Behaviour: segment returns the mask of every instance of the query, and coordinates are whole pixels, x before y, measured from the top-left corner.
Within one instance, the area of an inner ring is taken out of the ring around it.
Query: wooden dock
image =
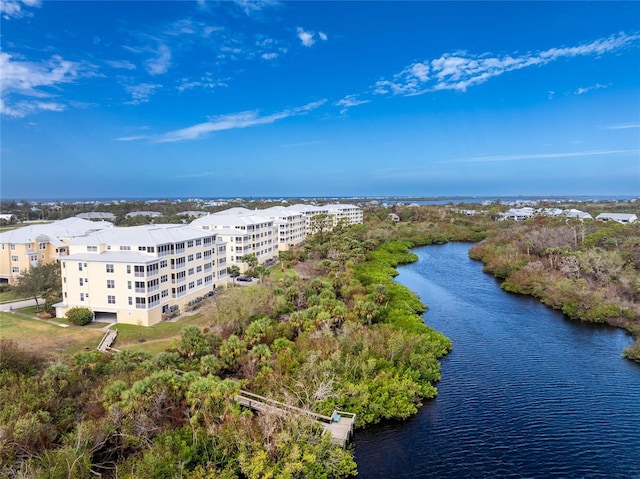
[[[352,437],[355,424],[356,414],[340,411],[334,411],[331,416],[326,416],[279,402],[256,394],[241,390],[239,395],[235,398],[238,403],[243,406],[258,412],[270,412],[278,414],[285,414],[303,416],[307,417],[319,425],[323,428],[323,434],[331,434],[332,441],[344,448]]]

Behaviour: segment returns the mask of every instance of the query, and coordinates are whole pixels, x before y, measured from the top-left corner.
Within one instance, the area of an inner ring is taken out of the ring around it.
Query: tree
[[[327,214],[319,214],[311,217],[310,225],[311,227],[311,232],[314,234],[318,233],[318,238],[321,243],[324,241],[324,233],[330,230],[332,225],[332,218]]]
[[[262,282],[264,277],[268,276],[271,272],[269,269],[262,265],[253,268],[253,273],[259,276],[260,282],[261,284]]]
[[[235,278],[239,276],[240,272],[240,267],[236,265],[232,265],[227,267],[227,272],[232,279],[234,284],[235,284]]]
[[[93,312],[89,309],[84,307],[73,307],[66,312],[66,318],[72,323],[81,326],[83,326],[91,322],[94,318]]]
[[[251,254],[246,254],[242,256],[241,261],[248,264],[251,269],[255,268],[258,264],[258,260],[257,256],[253,253],[249,253]]]
[[[36,310],[39,311],[39,307],[38,297],[43,296],[50,296],[54,294],[60,296],[61,284],[59,267],[59,263],[40,264],[27,271],[25,270],[19,278],[14,290],[20,295],[27,297],[33,297],[36,302]]]

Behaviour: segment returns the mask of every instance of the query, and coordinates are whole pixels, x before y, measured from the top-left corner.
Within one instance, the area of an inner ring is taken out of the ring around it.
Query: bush
[[[72,323],[81,326],[85,325],[91,322],[94,317],[93,313],[90,309],[83,307],[73,307],[66,312],[66,318]]]

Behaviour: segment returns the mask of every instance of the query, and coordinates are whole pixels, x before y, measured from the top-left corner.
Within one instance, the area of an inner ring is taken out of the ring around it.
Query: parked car
[[[245,282],[251,282],[252,280],[252,278],[251,277],[243,276],[238,276],[236,279],[236,281]]]

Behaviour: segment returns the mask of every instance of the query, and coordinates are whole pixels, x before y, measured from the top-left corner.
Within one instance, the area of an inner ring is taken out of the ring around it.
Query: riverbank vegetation
[[[502,280],[501,287],[506,291],[534,296],[573,319],[594,323],[602,323],[625,328],[636,337],[635,343],[624,351],[623,356],[640,363],[640,225],[624,225],[613,222],[569,222],[540,217],[523,223],[510,223],[508,228],[499,228],[491,232],[486,240],[474,246],[470,252],[470,257],[483,261],[485,271]]]
[[[410,290],[392,281],[397,264],[416,260],[409,250],[413,243],[392,240],[365,226],[339,227],[322,238],[315,238],[276,268],[285,269],[262,283],[246,287],[231,287],[217,295],[213,304],[201,314],[209,319],[203,327],[186,326],[170,347],[154,355],[130,349],[109,355],[90,350],[71,357],[47,356],[43,351],[29,351],[13,341],[2,341],[0,356],[0,461],[4,476],[21,478],[152,477],[156,478],[263,477],[347,477],[357,473],[352,451],[333,444],[317,425],[305,417],[265,413],[257,415],[240,407],[233,398],[244,388],[300,408],[329,416],[334,409],[356,413],[358,427],[388,419],[403,419],[415,413],[422,401],[436,394],[435,384],[440,377],[438,358],[450,351],[450,341],[423,324],[420,315],[426,307]]]
[[[445,206],[393,208],[400,221],[391,221],[388,209],[372,207],[367,212],[365,225],[341,226],[310,239],[304,248],[282,254],[281,260],[260,283],[218,291],[212,303],[198,312],[197,321],[183,320],[157,326],[178,334],[172,339],[130,326],[118,326],[123,333],[114,346],[122,351],[107,355],[92,350],[69,356],[26,348],[17,339],[0,341],[0,474],[10,478],[133,478],[137,477],[203,479],[211,478],[348,477],[357,473],[352,450],[336,446],[306,415],[255,414],[240,407],[234,399],[241,388],[305,410],[329,416],[335,409],[355,413],[358,427],[412,416],[423,401],[435,396],[440,373],[438,359],[450,351],[451,341],[425,325],[421,317],[427,306],[407,288],[393,281],[397,266],[417,260],[410,247],[454,241],[478,242],[471,255],[485,262],[486,270],[503,280],[504,290],[535,296],[575,318],[624,326],[638,334],[639,236],[637,227],[538,220],[524,223],[495,222],[495,213],[472,215]],[[640,357],[638,349],[625,352],[631,360]]]

